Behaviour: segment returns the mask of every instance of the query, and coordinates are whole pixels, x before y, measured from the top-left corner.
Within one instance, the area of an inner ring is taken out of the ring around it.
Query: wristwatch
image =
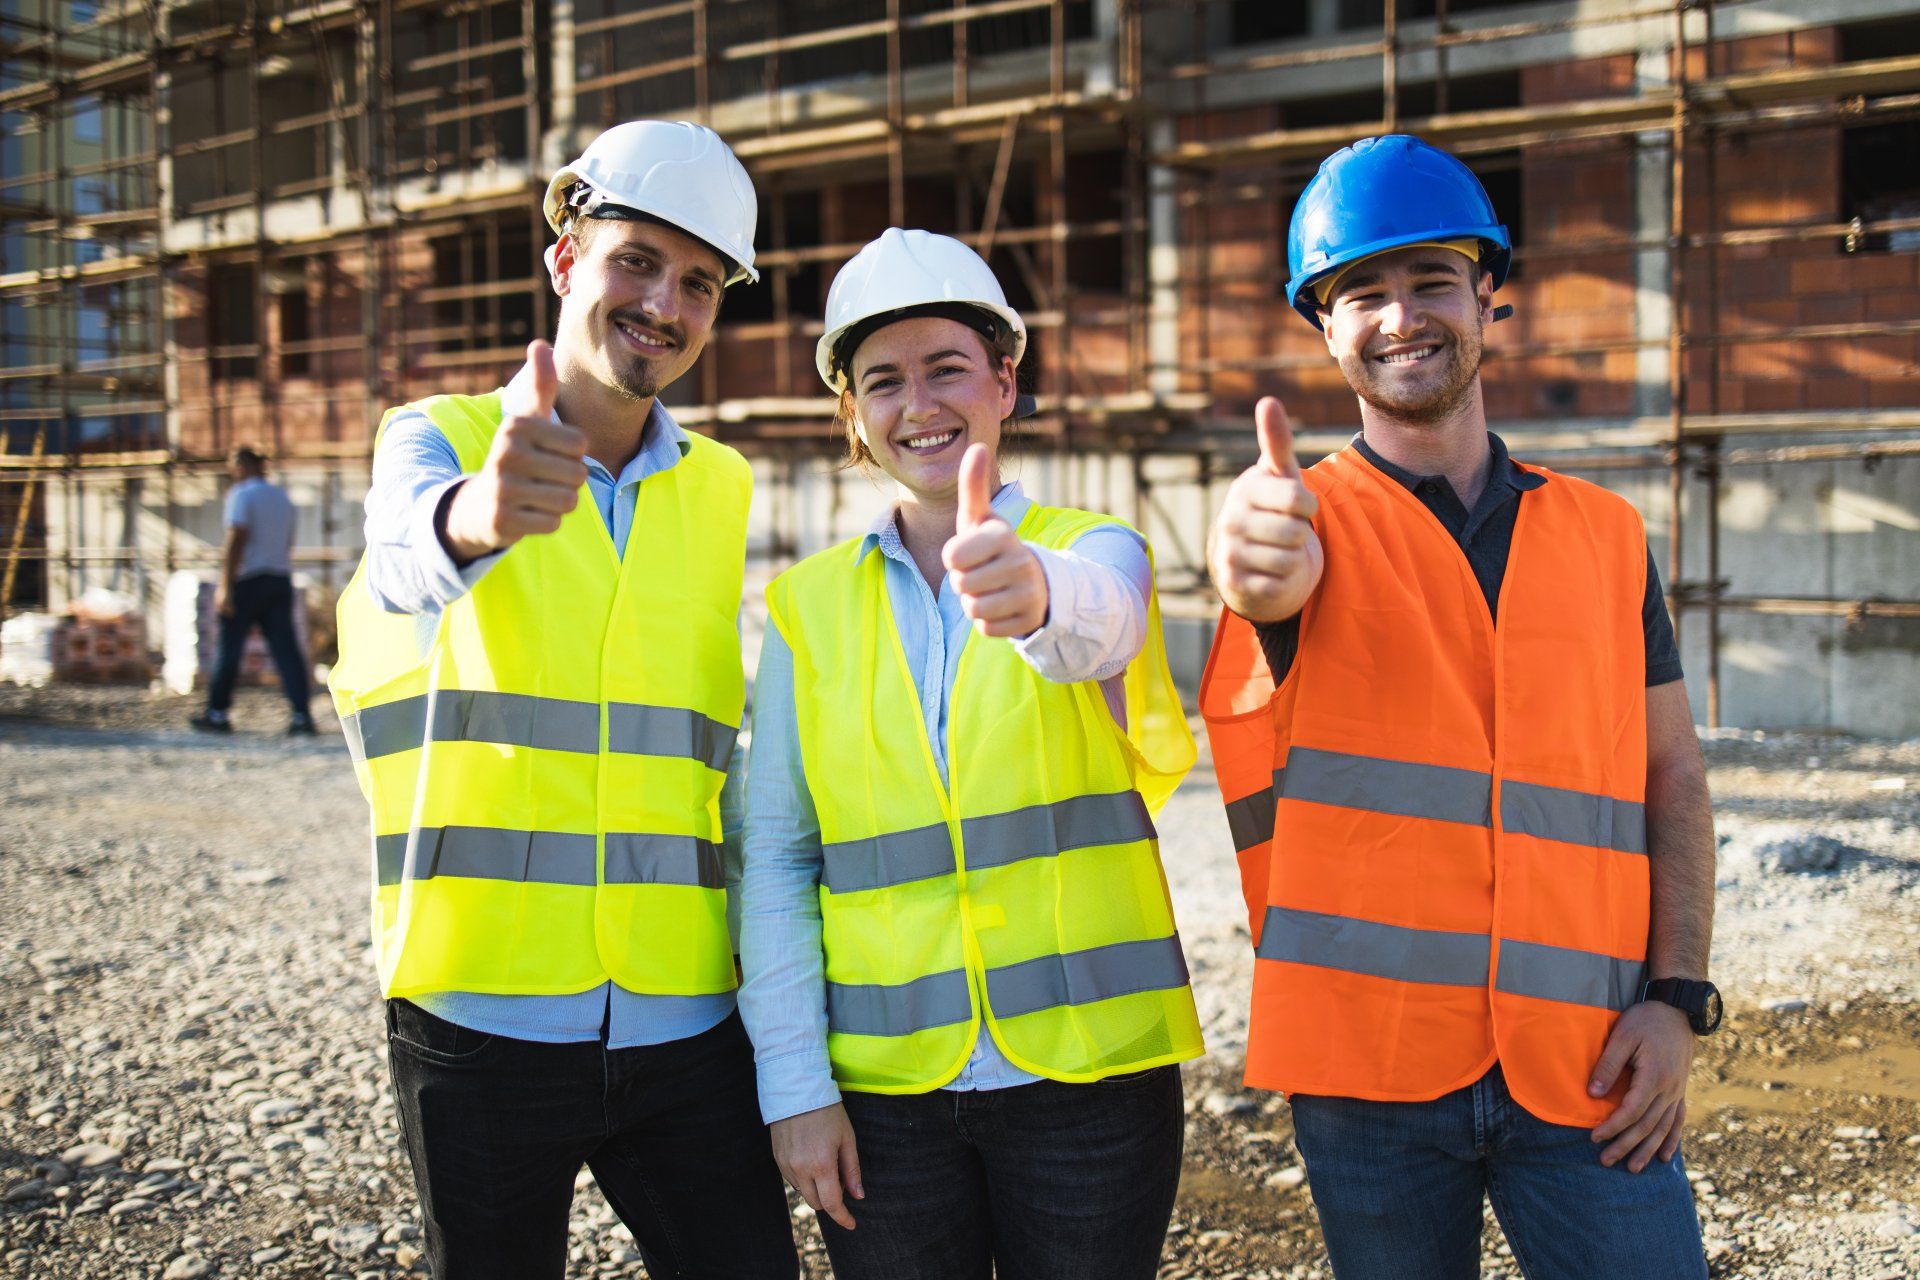
[[[1698,1035],[1709,1034],[1719,1027],[1723,1014],[1723,1004],[1720,992],[1712,982],[1678,978],[1646,981],[1640,999],[1663,1002],[1678,1008],[1687,1015],[1692,1030]]]

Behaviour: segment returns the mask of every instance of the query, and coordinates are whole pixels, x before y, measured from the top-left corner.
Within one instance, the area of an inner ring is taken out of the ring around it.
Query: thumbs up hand
[[[1033,551],[1021,542],[1010,525],[991,511],[993,461],[985,445],[971,444],[962,460],[959,481],[959,507],[956,533],[943,548],[942,559],[962,597],[963,607],[981,636],[1022,638],[1039,629],[1047,620],[1049,596],[1044,571]]]
[[[1319,581],[1324,568],[1324,550],[1310,522],[1318,508],[1318,500],[1302,479],[1284,406],[1274,397],[1264,397],[1256,405],[1256,430],[1260,447],[1260,458],[1233,482],[1209,540],[1208,565],[1212,580],[1230,610],[1255,623],[1279,622],[1298,613]]]
[[[552,347],[544,340],[530,343],[524,375],[509,390],[509,399],[503,403],[503,420],[481,469],[463,480],[446,510],[442,541],[450,555],[462,563],[506,548],[526,535],[551,533],[578,503],[588,472],[585,461],[588,439],[582,431],[553,420],[558,384]]]

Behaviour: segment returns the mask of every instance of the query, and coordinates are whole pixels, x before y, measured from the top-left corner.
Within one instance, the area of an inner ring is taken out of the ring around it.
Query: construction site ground
[[[0,690],[0,1195],[0,1274],[43,1280],[225,1276],[365,1278],[425,1272],[411,1181],[396,1128],[366,933],[366,823],[345,751],[329,715],[319,740],[281,738],[286,711],[267,690],[244,693],[232,738],[197,737],[184,726],[194,702],[132,689]],[[1715,1277],[1920,1278],[1920,744],[1723,732],[1706,741],[1723,847],[1713,973],[1728,994],[1728,1026],[1703,1042],[1695,1070],[1686,1156]],[[1163,850],[1208,1031],[1210,1054],[1186,1069],[1189,1121],[1185,1176],[1161,1276],[1251,1280],[1329,1276],[1283,1100],[1237,1087],[1251,957],[1226,827],[1205,761],[1162,818]],[[571,1276],[644,1275],[633,1244],[584,1174],[574,1206]],[[828,1274],[817,1232],[803,1209],[796,1220],[810,1275]],[[1486,1275],[1517,1274],[1489,1224]]]

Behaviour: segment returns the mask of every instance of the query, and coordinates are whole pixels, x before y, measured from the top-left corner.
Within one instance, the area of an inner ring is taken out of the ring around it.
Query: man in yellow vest
[[[1489,1199],[1528,1280],[1705,1278],[1699,1227],[1679,1156],[1694,1038],[1718,1025],[1720,997],[1707,980],[1715,849],[1706,779],[1668,618],[1637,512],[1605,489],[1513,460],[1486,423],[1478,370],[1512,246],[1479,181],[1458,159],[1405,135],[1365,139],[1327,159],[1296,205],[1289,234],[1289,301],[1319,330],[1360,403],[1361,434],[1303,475],[1278,401],[1257,406],[1261,459],[1235,482],[1213,531],[1209,567],[1227,605],[1200,695],[1242,872],[1256,954],[1247,1082],[1290,1093],[1296,1136],[1338,1280],[1466,1280],[1479,1274],[1483,1200]]]
[[[737,634],[751,473],[735,451],[680,429],[656,397],[698,359],[729,285],[752,280],[756,203],[747,173],[716,133],[691,123],[633,122],[606,131],[550,182],[544,210],[559,239],[544,259],[561,306],[555,344],[532,343],[526,366],[499,392],[433,397],[389,412],[376,442],[365,558],[340,603],[341,658],[330,683],[372,817],[373,940],[387,1014],[392,1079],[439,1280],[560,1278],[566,1269],[569,1204],[583,1163],[633,1235],[651,1276],[788,1280],[798,1270],[780,1180],[757,1111],[751,1050],[733,1005],[736,970],[728,914],[737,787],[724,788],[745,700]]]

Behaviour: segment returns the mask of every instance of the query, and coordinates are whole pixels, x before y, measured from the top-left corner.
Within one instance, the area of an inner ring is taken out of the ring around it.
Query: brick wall
[[[1920,319],[1920,253],[1845,253],[1836,238],[1719,248],[1689,250],[1684,261],[1688,332],[1699,336],[1688,356],[1688,410],[1737,413],[1912,407],[1920,403],[1920,335],[1843,337],[1763,342],[1708,342],[1710,333],[1741,335],[1796,327]],[[1502,214],[1522,228],[1519,260],[1499,300],[1514,305],[1516,316],[1488,333],[1487,409],[1495,420],[1625,416],[1635,407],[1635,254],[1624,250],[1551,255],[1550,246],[1578,249],[1631,240],[1636,234],[1636,152],[1617,139],[1528,146],[1520,155],[1521,210]],[[1183,208],[1182,361],[1188,390],[1209,386],[1198,371],[1206,359],[1218,363],[1210,385],[1223,413],[1243,413],[1262,391],[1284,395],[1300,423],[1341,428],[1355,420],[1354,406],[1315,333],[1288,315],[1284,302],[1286,218],[1310,164],[1289,185],[1258,169],[1221,179],[1264,182],[1274,199],[1250,202],[1221,199]],[[1686,159],[1689,233],[1842,222],[1842,130],[1824,126],[1729,136],[1692,146]],[[1600,99],[1634,92],[1634,58],[1619,56],[1530,68],[1522,74],[1522,101],[1531,104]],[[1829,63],[1835,58],[1835,34],[1827,29],[1723,43],[1714,52],[1715,75]],[[1278,109],[1258,106],[1182,118],[1181,140],[1238,136],[1278,126]],[[1236,362],[1311,359],[1319,363],[1266,372],[1230,367]],[[1707,75],[1703,51],[1694,50],[1690,76]]]

